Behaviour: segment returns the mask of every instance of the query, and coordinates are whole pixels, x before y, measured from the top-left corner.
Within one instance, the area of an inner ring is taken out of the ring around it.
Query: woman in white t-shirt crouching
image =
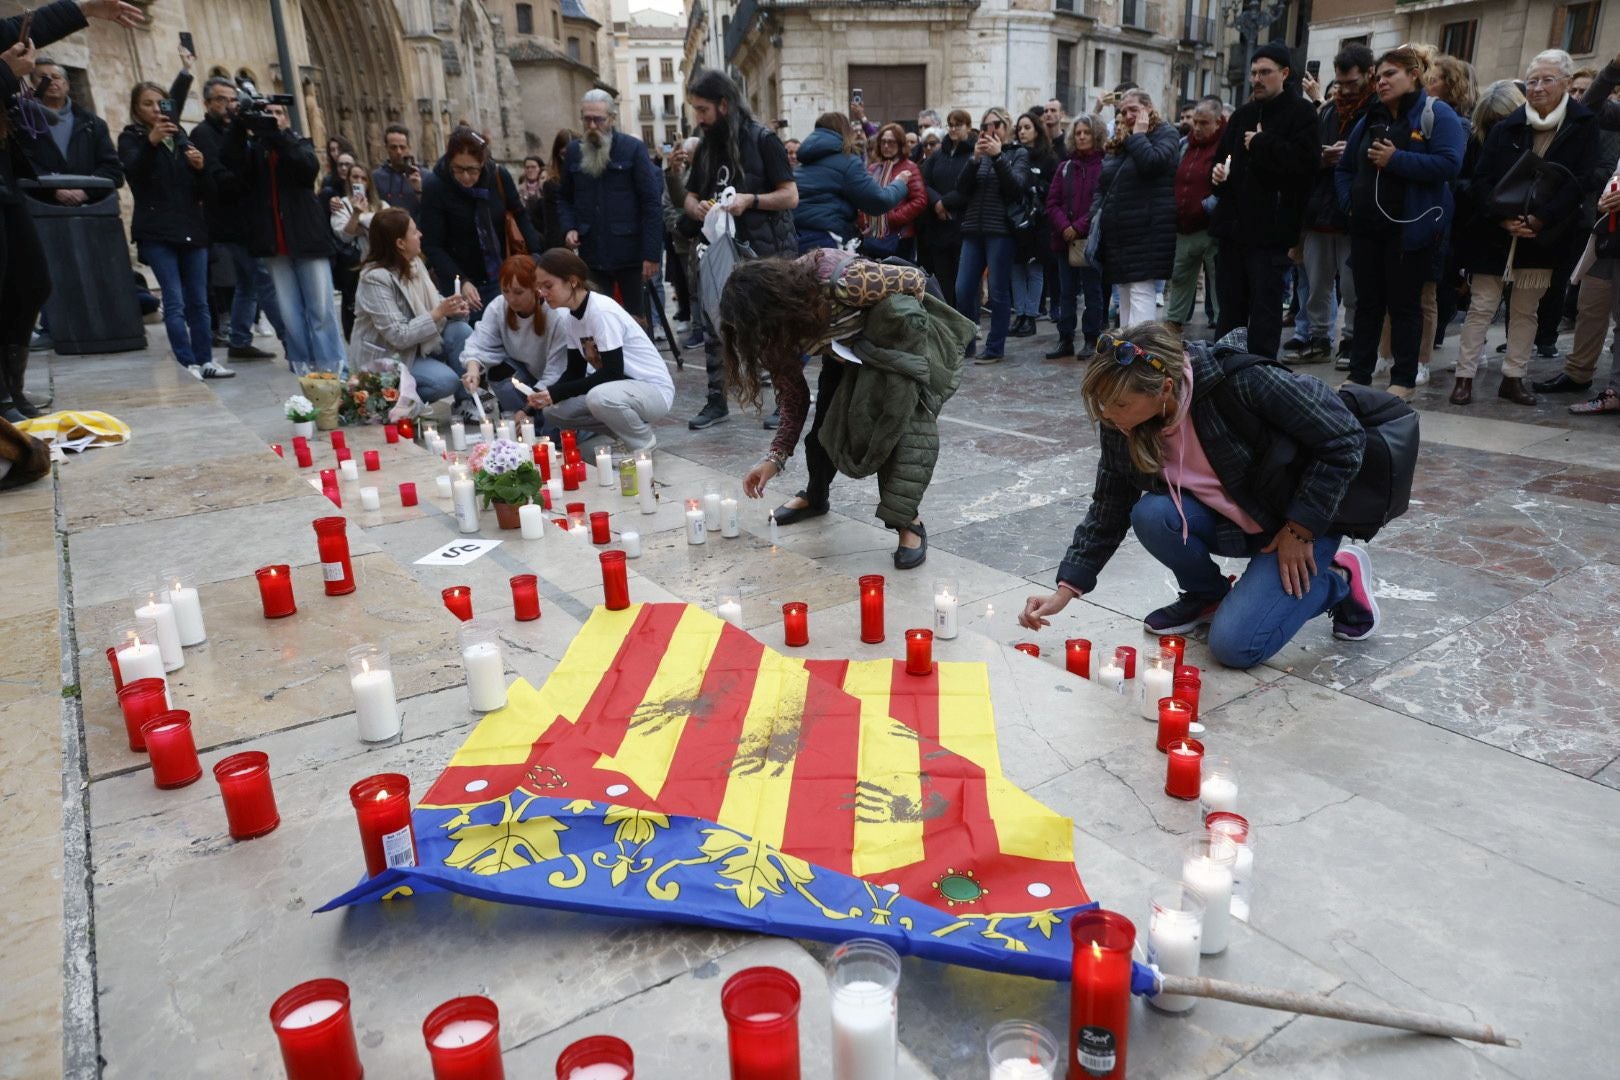
[[[589,290],[587,264],[568,249],[552,248],[536,258],[538,287],[547,304],[558,313],[566,339],[567,365],[560,378],[529,396],[528,406],[543,409],[546,423],[560,428],[609,433],[629,451],[649,450],[657,446],[651,423],[667,415],[674,401],[674,384],[665,363],[643,329],[611,297]]]
[[[469,388],[475,390],[479,380],[486,378],[504,413],[514,415],[520,422],[528,418],[529,405],[526,394],[513,385],[514,378],[532,390],[547,387],[562,378],[567,362],[567,340],[561,317],[549,317],[539,294],[536,263],[527,254],[511,256],[500,266],[499,279],[501,294],[492,300],[463,349],[461,358]]]

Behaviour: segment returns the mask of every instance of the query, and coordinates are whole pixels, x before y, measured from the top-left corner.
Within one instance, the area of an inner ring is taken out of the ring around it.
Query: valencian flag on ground
[[[616,612],[598,608],[542,688],[517,680],[504,708],[485,716],[413,813],[421,866],[384,871],[320,909],[439,888],[496,901],[710,925],[827,941],[880,936],[900,951],[950,963],[1055,978],[1068,977],[1071,951],[1065,924],[1077,908],[1092,906],[1074,867],[1071,823],[1009,782],[1001,774],[986,667],[975,663],[939,663],[930,677],[907,676],[900,661],[804,661],[773,652],[749,635],[688,604],[647,604]]]

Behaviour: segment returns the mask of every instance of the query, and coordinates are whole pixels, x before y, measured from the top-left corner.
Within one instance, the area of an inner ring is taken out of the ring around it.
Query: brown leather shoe
[[[1511,377],[1504,377],[1498,391],[1498,396],[1520,405],[1533,406],[1537,404],[1537,399],[1523,378]]]
[[[1469,405],[1472,399],[1473,377],[1457,377],[1454,381],[1454,385],[1449,398],[1450,402],[1455,405]]]

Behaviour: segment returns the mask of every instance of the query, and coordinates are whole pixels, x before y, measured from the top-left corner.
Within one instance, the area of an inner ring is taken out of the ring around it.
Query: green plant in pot
[[[475,448],[469,459],[476,493],[483,499],[486,506],[494,506],[499,526],[504,529],[519,528],[518,508],[526,503],[538,502],[542,483],[540,473],[533,463],[531,451],[525,445],[509,440],[500,439]]]

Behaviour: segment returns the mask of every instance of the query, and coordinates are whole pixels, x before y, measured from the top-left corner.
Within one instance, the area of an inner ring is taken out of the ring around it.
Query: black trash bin
[[[25,200],[45,251],[52,292],[44,308],[56,352],[66,354],[128,351],[146,348],[147,340],[142,314],[134,290],[134,279],[118,199],[110,193],[115,185],[103,177],[52,175],[38,181],[20,180],[20,186],[31,193],[71,188],[109,192],[109,196],[76,207],[30,197]]]

